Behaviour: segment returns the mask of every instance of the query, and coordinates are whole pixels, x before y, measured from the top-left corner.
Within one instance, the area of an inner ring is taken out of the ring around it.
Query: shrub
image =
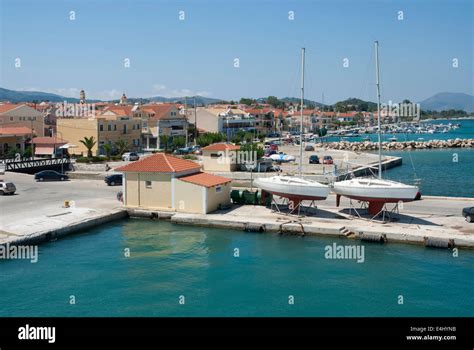
[[[85,157],[80,157],[76,159],[76,162],[79,163],[90,163],[88,162],[95,163],[100,163],[105,161],[105,158],[101,157],[97,157],[95,156],[91,158]]]
[[[181,158],[185,159],[192,160],[197,160],[198,158],[196,156],[191,154],[186,154],[188,155],[185,155]]]

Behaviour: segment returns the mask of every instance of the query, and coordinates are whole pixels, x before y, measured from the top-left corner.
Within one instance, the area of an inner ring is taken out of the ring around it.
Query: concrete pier
[[[447,243],[445,247],[474,248],[474,224],[467,223],[460,214],[462,207],[469,206],[474,206],[474,199],[462,198],[428,197],[424,200],[411,203],[405,203],[399,214],[393,216],[394,220],[389,222],[374,221],[349,215],[347,208],[349,203],[343,200],[339,208],[335,206],[335,196],[331,195],[328,200],[320,202],[317,209],[311,208],[307,216],[300,217],[284,215],[262,206],[235,206],[231,209],[210,214],[194,214],[176,213],[171,216],[171,221],[177,224],[219,228],[244,231],[249,224],[256,226],[260,225],[263,231],[286,234],[292,234],[306,236],[316,235],[354,239],[364,239],[364,235],[381,236],[386,243],[396,242],[426,245],[428,240]],[[141,211],[140,216],[150,217],[152,212]],[[155,212],[155,218],[166,213]],[[130,211],[131,217],[135,216],[134,212]]]
[[[340,207],[336,206],[335,195],[331,195],[324,201],[316,202],[318,207],[309,209],[305,216],[300,217],[284,215],[262,206],[233,206],[229,209],[208,214],[189,214],[166,211],[134,210],[126,210],[116,198],[117,191],[122,190],[120,186],[112,187],[106,186],[103,181],[85,180],[73,180],[65,182],[36,183],[30,175],[5,173],[5,181],[14,181],[19,192],[15,196],[0,196],[0,244],[12,243],[19,244],[49,240],[129,216],[147,217],[156,220],[170,220],[177,224],[223,228],[231,230],[241,230],[269,232],[300,235],[319,235],[352,239],[365,239],[381,236],[386,243],[399,242],[442,247],[474,248],[474,224],[467,223],[461,215],[462,208],[474,206],[474,198],[432,197],[424,196],[422,200],[404,204],[399,213],[394,215],[393,221],[384,223],[351,216],[348,210],[350,203],[343,197]],[[64,206],[65,199],[71,203],[69,207]]]

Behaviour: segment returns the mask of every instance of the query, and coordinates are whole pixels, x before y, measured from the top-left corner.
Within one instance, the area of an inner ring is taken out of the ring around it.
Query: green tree
[[[163,147],[166,154],[168,151],[168,150],[170,142],[170,137],[167,135],[161,135],[159,138],[160,142],[160,146],[159,148]]]
[[[240,148],[240,151],[249,152],[256,152],[257,158],[257,160],[263,157],[264,153],[264,150],[255,143],[248,143],[244,145],[243,144]]]
[[[120,139],[116,141],[115,144],[114,144],[118,154],[121,155],[129,150],[129,146],[127,141],[123,139]]]
[[[256,100],[255,99],[247,98],[241,98],[240,100],[240,104],[244,104],[249,106],[256,103]]]
[[[172,148],[173,150],[184,147],[186,145],[186,141],[185,136],[176,136],[172,137]]]
[[[93,136],[89,137],[85,137],[81,140],[79,141],[86,147],[87,151],[87,156],[88,158],[92,158],[93,157],[92,150],[94,146],[95,146],[97,142],[95,140]]]
[[[107,143],[103,145],[103,148],[105,152],[106,158],[108,160],[110,160],[112,151],[113,149],[111,144]]]
[[[269,96],[266,100],[266,102],[272,106],[272,107],[276,108],[281,105],[281,102],[277,97],[273,96]]]

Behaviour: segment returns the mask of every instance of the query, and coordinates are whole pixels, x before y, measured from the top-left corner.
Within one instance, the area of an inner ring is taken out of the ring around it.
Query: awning
[[[63,149],[75,148],[79,147],[73,144],[68,144],[70,143],[63,145],[57,148]]]
[[[53,155],[54,153],[54,147],[36,147],[35,150],[35,155]]]

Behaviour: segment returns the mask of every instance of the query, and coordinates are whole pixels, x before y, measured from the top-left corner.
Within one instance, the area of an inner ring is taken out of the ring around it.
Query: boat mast
[[[377,108],[378,130],[378,153],[379,157],[378,170],[378,178],[382,180],[382,154],[381,131],[381,124],[380,101],[380,91],[379,68],[378,45],[378,41],[375,41],[375,50],[376,76],[377,98]]]
[[[305,48],[302,48],[301,55],[301,64],[302,68],[301,81],[301,103],[300,112],[301,116],[300,127],[300,153],[299,170],[299,177],[303,176],[302,175],[303,152],[303,117],[304,95],[304,74],[305,52]]]

